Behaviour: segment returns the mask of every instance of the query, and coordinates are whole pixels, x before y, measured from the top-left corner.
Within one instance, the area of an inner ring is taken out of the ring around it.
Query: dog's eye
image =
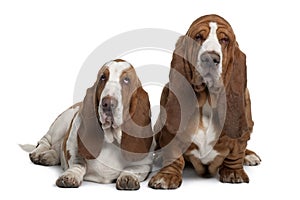
[[[124,83],[127,84],[131,81],[130,80],[128,77],[125,77],[123,80]]]
[[[203,40],[203,36],[199,33],[197,34],[196,35],[194,39],[197,41],[202,41]]]
[[[105,81],[106,79],[106,77],[103,73],[100,78],[101,81]]]
[[[229,38],[228,37],[224,37],[219,40],[221,44],[228,44],[229,42]]]

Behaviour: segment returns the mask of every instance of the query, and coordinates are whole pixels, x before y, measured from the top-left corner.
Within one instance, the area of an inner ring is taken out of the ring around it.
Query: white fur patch
[[[136,162],[132,162],[125,160],[120,150],[120,147],[116,145],[104,142],[102,148],[100,155],[95,159],[86,160],[88,166],[88,170],[84,178],[86,180],[103,183],[110,183],[116,179],[123,172],[129,172],[133,174],[139,178],[143,174],[147,174],[150,170],[150,165],[152,162],[152,157],[150,154],[142,160]],[[145,178],[146,175],[142,177]]]
[[[259,157],[258,157],[254,154],[249,154],[251,155],[246,155],[244,159],[244,164],[250,166],[259,165],[261,161]]]
[[[57,118],[51,126],[48,131],[47,134],[51,135],[51,140],[53,146],[56,142],[61,140],[65,135],[70,126],[75,114],[78,112],[79,108],[79,106],[74,107],[76,108],[70,108],[65,111],[58,117]]]
[[[213,160],[219,153],[213,149],[215,142],[218,138],[217,132],[214,128],[213,123],[210,119],[210,115],[209,111],[210,109],[209,105],[206,105],[209,103],[206,103],[203,108],[203,115],[202,119],[203,125],[204,128],[199,128],[198,131],[195,136],[193,142],[198,146],[198,150],[192,150],[191,153],[196,157],[200,159],[203,164],[207,164]]]

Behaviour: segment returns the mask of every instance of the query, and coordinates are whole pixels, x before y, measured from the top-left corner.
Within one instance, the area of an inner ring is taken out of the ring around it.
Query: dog
[[[102,66],[98,73],[96,81],[93,86],[87,89],[86,94],[83,101],[72,106],[58,116],[50,127],[48,132],[38,141],[38,145],[34,149],[29,155],[32,162],[36,164],[48,166],[60,164],[64,170],[63,174],[57,179],[56,184],[59,187],[68,188],[79,187],[84,180],[100,183],[110,183],[116,181],[116,188],[120,190],[136,190],[140,188],[140,181],[144,181],[151,170],[153,154],[151,153],[153,146],[153,134],[151,126],[150,105],[148,95],[142,87],[141,83],[134,69],[130,63],[120,59],[116,59],[108,62]],[[28,149],[25,144],[24,148]]]
[[[154,128],[154,133],[156,133],[157,147],[162,153],[163,166],[157,174],[153,176],[149,182],[149,187],[157,189],[176,189],[182,184],[182,172],[186,161],[191,163],[200,176],[212,176],[219,172],[220,182],[235,183],[249,182],[249,178],[243,168],[243,164],[256,165],[262,161],[256,153],[246,149],[247,144],[254,125],[251,114],[251,105],[249,91],[247,87],[246,60],[245,54],[240,50],[233,31],[229,23],[221,17],[216,15],[207,15],[197,19],[192,23],[185,36],[181,36],[178,40],[173,55],[169,77],[169,81],[163,89],[160,103],[162,108]]]

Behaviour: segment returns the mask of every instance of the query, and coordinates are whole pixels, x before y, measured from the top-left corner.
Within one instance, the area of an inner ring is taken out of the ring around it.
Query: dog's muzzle
[[[104,114],[105,114],[105,119],[106,117],[105,121],[109,121],[112,122],[113,120],[113,112],[114,114],[118,104],[118,102],[116,98],[111,96],[106,96],[102,98],[101,104],[101,108]]]
[[[200,59],[201,61],[202,67],[212,68],[214,67],[218,67],[218,66],[220,63],[220,55],[217,53],[213,51],[209,51],[205,52],[200,55]]]

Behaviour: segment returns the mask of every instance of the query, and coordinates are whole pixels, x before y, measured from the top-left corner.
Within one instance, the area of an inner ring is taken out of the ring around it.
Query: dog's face
[[[216,87],[216,86],[220,81],[223,77],[222,76],[227,72],[227,67],[232,60],[230,60],[234,53],[233,48],[235,37],[231,27],[225,20],[213,16],[210,18],[205,18],[205,20],[200,18],[193,23],[188,31],[187,35],[197,43],[197,47],[195,53],[195,63],[196,73],[200,73],[201,80],[194,80],[194,82],[201,81],[205,83],[208,88]]]
[[[102,68],[99,73],[99,80],[97,93],[97,97],[99,100],[98,110],[100,122],[102,123],[102,128],[105,129],[112,127],[113,128],[117,128],[121,126],[124,120],[129,113],[129,108],[133,92],[137,89],[138,85],[138,79],[134,69],[129,63],[122,60],[116,60],[106,63]]]

